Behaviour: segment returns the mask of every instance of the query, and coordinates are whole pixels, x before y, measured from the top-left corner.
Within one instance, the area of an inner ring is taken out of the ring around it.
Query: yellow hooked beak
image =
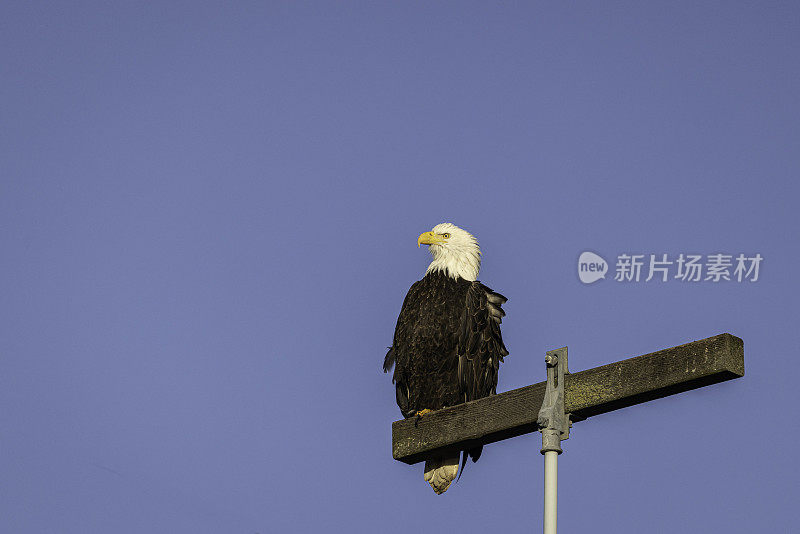
[[[421,233],[418,239],[418,247],[422,244],[430,245],[437,244],[445,242],[445,239],[438,235],[432,231]]]

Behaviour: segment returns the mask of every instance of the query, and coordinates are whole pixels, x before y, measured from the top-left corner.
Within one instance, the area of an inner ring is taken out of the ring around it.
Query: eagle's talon
[[[417,411],[415,414],[415,420],[414,424],[416,428],[418,425],[419,420],[425,415],[432,412],[434,410],[429,409],[425,409],[423,410]]]

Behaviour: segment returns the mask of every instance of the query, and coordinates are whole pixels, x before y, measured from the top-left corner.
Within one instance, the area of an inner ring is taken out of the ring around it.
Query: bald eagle
[[[427,244],[433,258],[423,278],[412,285],[404,301],[397,322],[392,345],[385,357],[383,369],[387,373],[394,365],[393,382],[395,386],[397,403],[404,418],[419,417],[431,411],[487,396],[496,393],[499,364],[508,353],[502,340],[500,326],[504,312],[501,307],[508,299],[477,281],[481,258],[478,242],[470,233],[450,223],[441,223],[418,237],[418,245]],[[424,477],[438,495],[445,492],[458,473],[460,452],[431,458],[426,461]],[[462,471],[468,455],[476,462],[483,447],[463,451]]]

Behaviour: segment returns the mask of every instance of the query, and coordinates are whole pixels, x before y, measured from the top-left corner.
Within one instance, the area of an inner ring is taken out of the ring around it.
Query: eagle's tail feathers
[[[442,494],[448,489],[451,483],[456,477],[459,470],[460,450],[453,455],[434,458],[426,461],[425,466],[424,478],[431,486],[436,494]]]

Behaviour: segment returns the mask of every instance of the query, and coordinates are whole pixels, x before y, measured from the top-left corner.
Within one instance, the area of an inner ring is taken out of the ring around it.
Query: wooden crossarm
[[[744,359],[743,340],[726,332],[719,335],[583,371],[565,375],[565,411],[572,414],[572,421],[580,421],[593,416],[663,397],[744,376]],[[546,381],[430,413],[418,420],[413,418],[392,423],[392,450],[394,459],[410,464],[419,462],[438,450],[468,449],[479,444],[487,444],[538,430],[535,422],[544,397]]]

